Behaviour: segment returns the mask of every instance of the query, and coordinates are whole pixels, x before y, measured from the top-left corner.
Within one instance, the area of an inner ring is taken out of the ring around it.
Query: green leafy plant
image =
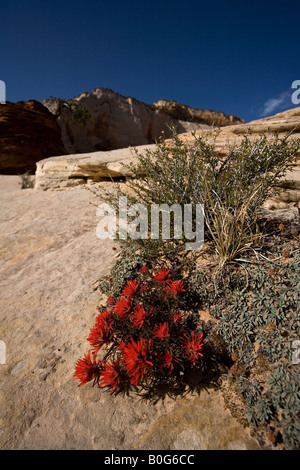
[[[243,275],[243,283],[239,279],[235,285],[237,272],[231,272],[226,283],[231,282],[231,288],[225,300],[221,292],[211,307],[212,314],[219,319],[218,330],[226,342],[231,352],[237,351],[239,355],[239,361],[248,367],[252,364],[248,362],[248,356],[244,354],[249,350],[253,352],[255,343],[260,353],[265,355],[269,361],[274,362],[283,358],[288,359],[290,354],[290,342],[299,338],[300,324],[298,310],[300,299],[300,286],[297,267],[299,262],[299,254],[296,250],[294,257],[287,262],[284,258],[278,259],[274,268],[267,263],[260,263],[256,266],[245,267],[242,263],[238,273]],[[220,291],[224,287],[220,286]]]
[[[216,329],[226,343],[228,350],[234,358],[233,375],[240,385],[240,392],[245,399],[247,418],[255,427],[259,434],[263,428],[266,433],[274,434],[273,439],[276,446],[282,442],[285,448],[296,448],[299,444],[299,428],[300,373],[299,364],[292,364],[292,342],[299,339],[300,331],[299,309],[300,301],[300,292],[299,271],[300,253],[295,247],[296,239],[283,244],[290,254],[289,258],[282,257],[282,240],[274,235],[270,241],[271,251],[263,262],[243,263],[231,270],[227,267],[217,289],[211,293],[210,312],[218,321]],[[268,248],[260,245],[261,251]]]
[[[283,363],[279,365],[273,366],[266,382],[262,382],[244,377],[238,379],[241,394],[245,399],[247,406],[246,412],[248,421],[254,424],[259,428],[262,427],[273,430],[273,439],[283,442],[285,449],[293,450],[298,449],[299,443],[299,417],[300,401],[299,378],[299,371],[293,364]]]

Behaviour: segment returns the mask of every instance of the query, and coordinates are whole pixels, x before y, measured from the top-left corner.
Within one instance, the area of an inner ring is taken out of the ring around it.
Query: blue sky
[[[82,1],[2,0],[0,4],[0,79],[6,83],[6,99],[13,102],[30,99],[42,100],[52,95],[67,99],[99,87],[110,88],[126,96],[131,96],[148,103],[161,99],[175,100],[196,108],[210,109],[236,115],[242,118],[247,122],[297,106],[291,100],[293,81],[300,80],[300,0],[278,1],[193,1],[189,2],[165,1]]]

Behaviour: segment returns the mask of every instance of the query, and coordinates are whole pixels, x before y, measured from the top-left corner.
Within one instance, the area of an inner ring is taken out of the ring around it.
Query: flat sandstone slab
[[[127,177],[133,175],[127,167],[130,163],[136,161],[136,157],[132,148],[125,148],[108,151],[102,151],[83,154],[66,155],[48,158],[40,161],[37,164],[35,189],[40,189],[44,190],[51,189],[67,188],[84,184],[90,181],[96,182],[105,179],[120,177]],[[139,146],[138,149],[141,153],[146,149],[153,149],[156,145],[151,145]]]

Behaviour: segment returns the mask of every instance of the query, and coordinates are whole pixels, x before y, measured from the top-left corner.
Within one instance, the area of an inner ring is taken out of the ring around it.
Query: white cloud
[[[291,92],[287,91],[285,91],[275,97],[271,98],[265,102],[262,108],[261,116],[264,117],[270,114],[272,114],[276,111],[278,112],[292,107],[291,96]]]

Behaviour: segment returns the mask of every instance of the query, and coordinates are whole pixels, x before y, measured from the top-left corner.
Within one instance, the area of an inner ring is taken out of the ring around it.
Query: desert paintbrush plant
[[[135,280],[128,281],[117,299],[108,298],[107,306],[100,311],[87,339],[90,344],[91,348],[85,356],[77,362],[74,376],[79,380],[81,385],[91,382],[107,389],[114,394],[132,388],[148,389],[159,384],[177,383],[183,379],[185,373],[193,368],[201,367],[201,362],[203,355],[203,333],[196,328],[192,330],[188,328],[185,315],[180,310],[180,297],[185,289],[182,281],[173,280],[170,274],[170,270],[161,269],[157,272],[150,274],[146,267],[142,267],[139,282]]]

